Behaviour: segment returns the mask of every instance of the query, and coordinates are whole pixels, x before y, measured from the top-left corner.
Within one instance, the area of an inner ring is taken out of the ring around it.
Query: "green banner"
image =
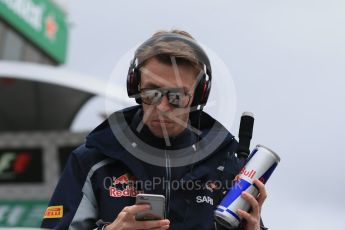
[[[48,201],[39,200],[35,200],[15,201],[0,200],[0,227],[39,227],[42,221],[44,213],[47,207]]]
[[[68,31],[65,13],[56,6],[50,0],[0,0],[0,16],[21,33],[48,54],[52,58],[58,62],[63,63],[66,57],[67,43]]]

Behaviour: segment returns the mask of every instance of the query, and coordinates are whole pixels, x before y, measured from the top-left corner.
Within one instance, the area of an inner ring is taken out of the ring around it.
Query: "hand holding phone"
[[[135,218],[136,214],[145,211],[151,211],[151,207],[150,205],[138,204],[134,204],[136,205],[128,206],[124,207],[123,209],[112,223],[104,227],[105,230],[110,230],[139,229],[156,229],[165,230],[169,229],[170,223],[170,221],[166,219],[154,220],[140,221],[136,221]]]

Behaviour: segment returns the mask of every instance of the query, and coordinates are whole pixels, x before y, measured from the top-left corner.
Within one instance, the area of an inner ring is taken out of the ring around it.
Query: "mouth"
[[[173,123],[173,122],[169,120],[164,120],[157,119],[153,120],[153,122],[166,123]]]
[[[154,119],[156,120],[152,120],[152,124],[155,125],[163,125],[161,124],[167,125],[171,125],[175,123],[169,120],[164,120]]]

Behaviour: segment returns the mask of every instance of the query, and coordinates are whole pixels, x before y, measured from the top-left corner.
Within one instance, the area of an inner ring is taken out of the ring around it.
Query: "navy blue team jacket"
[[[203,112],[197,111],[190,114],[190,124],[203,132],[199,136],[188,129],[178,136],[171,139],[171,146],[166,146],[165,140],[153,136],[145,125],[140,132],[136,132],[135,128],[142,119],[141,106],[135,106],[114,113],[111,117],[122,113],[129,128],[135,131],[137,136],[144,142],[163,149],[170,149],[188,147],[193,148],[198,153],[193,144],[204,138],[209,138],[221,132],[225,133],[225,138],[222,142],[210,155],[192,164],[177,167],[159,166],[142,161],[129,153],[124,143],[119,141],[110,126],[123,124],[109,124],[108,120],[100,125],[88,135],[85,143],[72,152],[51,199],[46,214],[51,218],[43,218],[42,228],[67,229],[93,229],[97,228],[96,222],[100,220],[107,222],[113,222],[118,214],[125,206],[129,206],[135,204],[135,195],[140,192],[165,195],[166,199],[166,216],[170,221],[170,230],[194,229],[204,230],[217,229],[222,227],[215,227],[213,212],[222,198],[225,187],[229,186],[243,164],[234,154],[238,143],[231,134],[221,125],[207,114]],[[142,183],[159,178],[164,182],[150,187]],[[57,217],[53,212],[48,211],[57,206],[61,215]],[[128,147],[132,140],[128,140]],[[174,180],[174,187],[170,183]]]

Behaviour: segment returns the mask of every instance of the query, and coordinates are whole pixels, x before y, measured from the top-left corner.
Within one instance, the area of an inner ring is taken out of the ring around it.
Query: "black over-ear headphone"
[[[146,41],[141,45],[138,48],[135,53],[135,56],[131,62],[128,72],[127,79],[127,90],[128,96],[132,98],[134,97],[137,103],[140,104],[142,103],[140,96],[140,69],[137,63],[137,56],[138,51],[144,49],[145,47],[161,41],[165,42],[180,41],[186,44],[193,49],[197,59],[204,67],[201,77],[197,76],[199,80],[195,88],[194,97],[193,101],[191,105],[193,107],[200,106],[200,110],[206,105],[211,88],[212,72],[210,62],[206,54],[200,46],[196,42],[189,38],[185,36],[179,34],[173,33],[166,33],[166,34],[154,36]]]

